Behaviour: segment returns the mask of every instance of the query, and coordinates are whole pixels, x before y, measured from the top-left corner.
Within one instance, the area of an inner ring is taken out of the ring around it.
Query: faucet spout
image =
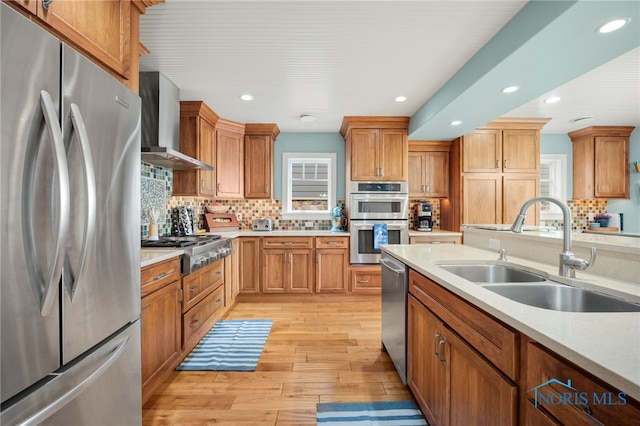
[[[591,266],[595,260],[595,248],[591,247],[591,256],[589,260],[579,259],[572,252],[571,232],[572,228],[571,219],[571,213],[567,205],[555,197],[539,196],[530,199],[524,203],[510,230],[517,233],[522,233],[527,209],[536,202],[549,202],[555,204],[561,209],[563,216],[563,250],[560,254],[559,274],[564,277],[575,277],[575,269],[579,269],[584,270]]]

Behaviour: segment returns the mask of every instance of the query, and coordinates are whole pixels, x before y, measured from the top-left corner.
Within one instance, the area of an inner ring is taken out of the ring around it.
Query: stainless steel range
[[[156,240],[142,240],[141,247],[146,248],[179,248],[183,250],[181,270],[182,274],[188,274],[196,271],[214,262],[231,254],[232,239],[224,238],[220,235],[190,235],[188,236],[163,236]]]

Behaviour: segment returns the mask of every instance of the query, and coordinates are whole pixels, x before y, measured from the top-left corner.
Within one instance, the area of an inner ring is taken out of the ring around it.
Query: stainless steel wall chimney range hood
[[[139,86],[140,95],[142,99],[142,130],[141,134],[142,156],[142,161],[177,170],[187,170],[202,169],[212,171],[214,167],[179,152],[180,101],[179,96],[179,88],[159,72],[141,72]]]

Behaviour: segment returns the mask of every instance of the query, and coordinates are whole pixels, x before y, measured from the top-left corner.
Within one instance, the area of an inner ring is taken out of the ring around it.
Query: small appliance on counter
[[[330,215],[332,219],[331,220],[332,225],[331,232],[342,232],[346,231],[347,225],[347,220],[344,214],[344,208],[342,205],[338,205],[332,209]]]
[[[417,231],[429,232],[433,230],[432,207],[429,202],[421,202],[416,205],[416,210],[415,227]]]
[[[273,226],[272,221],[270,218],[260,218],[256,219],[253,219],[252,224],[252,229],[255,231],[271,231],[273,230]]]

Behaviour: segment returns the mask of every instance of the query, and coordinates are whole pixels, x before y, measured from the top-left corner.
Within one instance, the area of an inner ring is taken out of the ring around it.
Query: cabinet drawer
[[[607,425],[640,424],[640,403],[631,399],[625,394],[619,395],[620,391],[602,382],[565,360],[531,342],[527,345],[526,390],[526,404],[530,405],[526,412],[542,411],[549,414],[561,424],[586,425],[602,424]],[[532,424],[528,418],[525,423]],[[547,384],[550,379],[554,382]],[[538,405],[535,406],[536,397]]]
[[[357,266],[351,268],[351,293],[362,293],[381,294],[381,267],[378,265],[372,265],[370,266]]]
[[[445,237],[443,236],[418,236],[414,237],[410,237],[410,244],[460,244],[460,237],[454,236]]]
[[[519,358],[517,349],[519,342],[519,334],[497,320],[425,277],[410,269],[409,278],[409,291],[426,306],[451,327],[471,345],[510,378],[516,381],[519,365]]]
[[[315,241],[316,245],[316,248],[349,248],[349,237],[316,237]]]
[[[151,293],[176,280],[180,280],[180,258],[176,257],[168,260],[144,267],[141,271],[141,296],[143,297]]]
[[[197,305],[187,312],[183,314],[183,339],[185,349],[189,349],[197,343],[204,335],[209,330],[204,330],[203,326],[209,322],[208,320],[224,308],[224,285],[220,287],[201,300]]]
[[[184,295],[183,308],[183,312],[187,311],[213,290],[224,283],[224,259],[219,259],[212,264],[194,273],[188,275],[183,278],[183,289]]]
[[[271,248],[313,248],[313,237],[264,237],[262,240],[262,247],[266,249]]]

